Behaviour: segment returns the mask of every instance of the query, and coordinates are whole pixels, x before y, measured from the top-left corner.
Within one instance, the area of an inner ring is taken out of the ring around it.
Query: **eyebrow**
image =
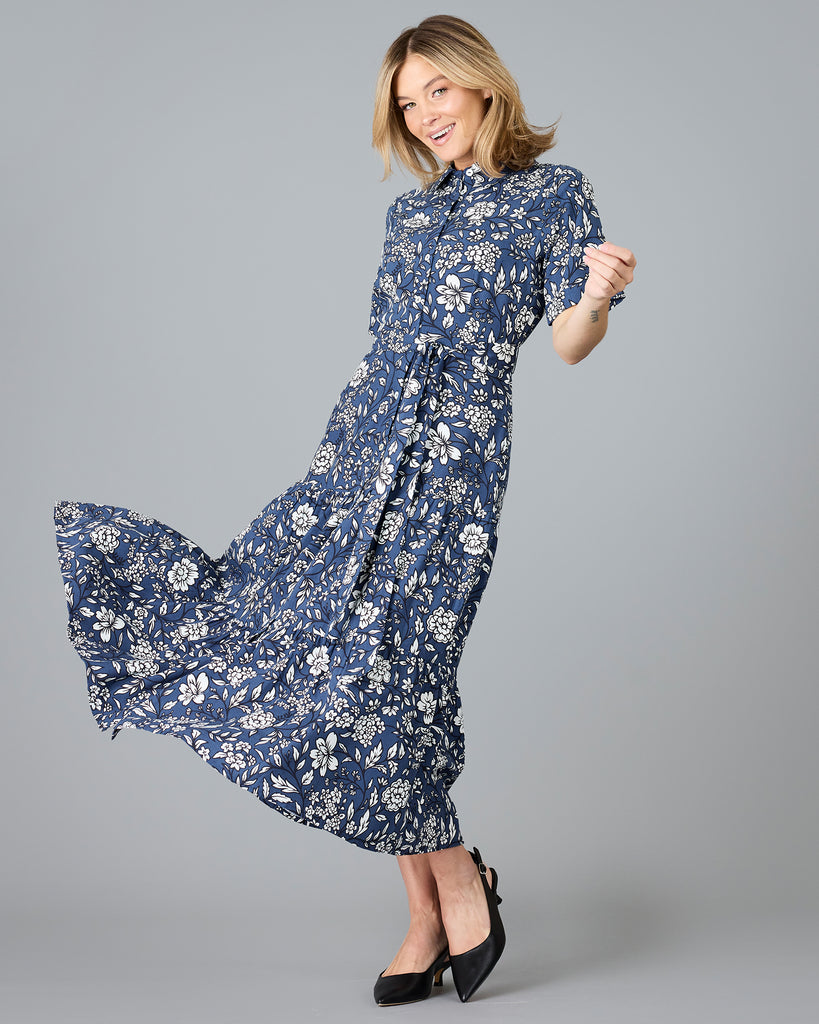
[[[447,77],[443,74],[439,74],[428,82],[423,86],[421,92],[425,91],[434,83],[440,79],[444,79]],[[406,99],[411,99],[411,97],[401,96],[397,96],[394,98],[398,101]]]

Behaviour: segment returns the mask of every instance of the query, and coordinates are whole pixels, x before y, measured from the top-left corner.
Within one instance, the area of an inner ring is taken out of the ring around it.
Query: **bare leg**
[[[398,855],[397,860],[407,892],[410,917],[410,925],[407,935],[394,959],[384,971],[385,975],[420,972],[427,970],[446,945],[447,937],[441,917],[441,911],[435,879],[430,864],[432,854]]]
[[[490,934],[490,920],[485,893],[479,872],[471,856],[462,845],[426,854],[436,886],[440,907],[440,912],[449,942],[450,953],[456,955],[467,951],[479,944]],[[487,882],[491,885],[493,879],[492,872],[488,871]]]

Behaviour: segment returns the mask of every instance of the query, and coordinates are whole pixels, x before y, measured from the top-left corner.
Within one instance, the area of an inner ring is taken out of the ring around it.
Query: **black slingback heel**
[[[433,986],[443,986],[443,972],[450,966],[448,946],[439,955],[429,968],[425,971],[384,976],[380,974],[374,986],[374,999],[379,1006],[397,1005],[427,999],[431,993]]]
[[[471,855],[480,873],[488,906],[490,919],[490,932],[486,939],[476,947],[463,953],[450,955],[453,980],[461,1002],[466,1002],[486,979],[500,958],[505,946],[505,932],[497,906],[503,901],[497,893],[498,874],[495,869],[486,867],[477,848],[473,848]],[[493,879],[491,887],[487,881],[487,870],[492,870]]]

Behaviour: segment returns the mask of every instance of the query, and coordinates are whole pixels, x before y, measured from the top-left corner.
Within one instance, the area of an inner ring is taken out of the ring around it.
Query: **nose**
[[[430,112],[422,115],[422,124],[425,126],[429,126],[435,123],[439,115],[435,112]]]

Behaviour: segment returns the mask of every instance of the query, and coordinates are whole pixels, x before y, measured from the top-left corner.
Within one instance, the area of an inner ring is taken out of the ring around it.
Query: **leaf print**
[[[450,169],[428,188],[412,189],[392,202],[369,317],[370,346],[343,388],[303,477],[269,501],[216,559],[166,524],[130,509],[71,500],[55,505],[58,557],[69,617],[68,636],[87,668],[89,708],[102,729],[136,728],[179,737],[205,762],[291,820],[326,830],[360,847],[393,855],[445,849],[460,841],[459,819],[449,791],[464,765],[464,741],[456,664],[492,569],[497,525],[508,481],[512,412],[511,381],[523,343],[537,326],[580,300],[587,276],[582,246],[604,240],[590,182],[575,167],[537,163],[496,178]]]

